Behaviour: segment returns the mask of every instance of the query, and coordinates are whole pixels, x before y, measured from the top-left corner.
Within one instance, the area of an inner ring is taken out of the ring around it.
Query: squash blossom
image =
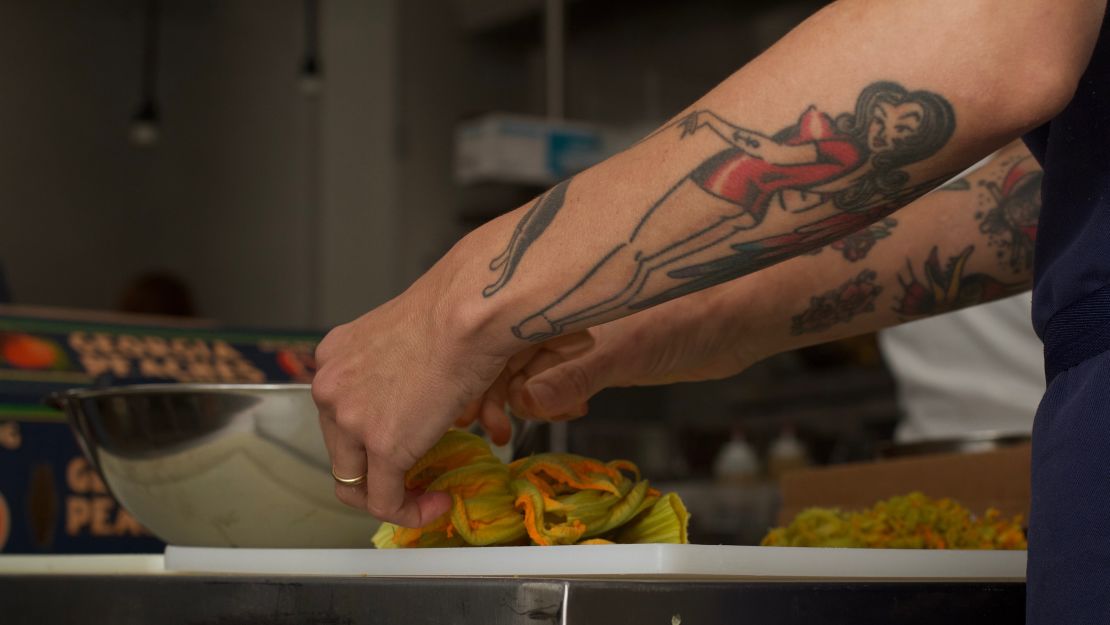
[[[554,545],[661,542],[686,544],[689,514],[676,494],[663,495],[641,479],[637,466],[627,461],[604,462],[571,454],[537,454],[506,465],[498,461],[482,438],[462,431],[450,431],[405,474],[405,488],[449,493],[452,498],[451,510],[423,528],[404,528],[384,522],[372,539],[377,548],[515,545]]]

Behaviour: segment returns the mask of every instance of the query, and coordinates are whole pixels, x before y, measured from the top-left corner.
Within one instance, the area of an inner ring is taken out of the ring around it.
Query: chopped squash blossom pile
[[[463,431],[449,431],[405,476],[406,488],[450,493],[452,500],[451,510],[423,528],[405,528],[384,522],[372,540],[378,548],[514,545],[557,545],[623,543],[687,543],[688,512],[676,494],[661,494],[642,479],[636,466],[626,461],[603,462],[570,454],[539,454],[505,464],[495,457],[483,439]]]
[[[989,509],[983,517],[974,517],[967,509],[950,499],[933,500],[918,491],[908,495],[893,497],[863,511],[851,512],[825,508],[812,508],[802,511],[788,526],[772,529],[761,543],[766,546],[889,548],[925,549],[1025,549],[1027,545],[1020,515],[1006,520],[997,509]]]

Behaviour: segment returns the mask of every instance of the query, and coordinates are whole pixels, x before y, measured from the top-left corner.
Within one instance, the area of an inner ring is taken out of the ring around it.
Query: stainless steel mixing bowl
[[[171,544],[186,546],[290,547],[367,547],[378,522],[358,510],[350,509],[336,500],[326,451],[308,385],[157,384],[73,390],[54,396],[53,401],[65,410],[85,452],[119,502],[158,537]]]

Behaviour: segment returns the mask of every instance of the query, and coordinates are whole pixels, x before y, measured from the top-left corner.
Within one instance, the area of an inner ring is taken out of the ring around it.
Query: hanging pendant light
[[[307,96],[314,96],[319,93],[322,85],[322,70],[319,55],[319,0],[304,0],[304,27],[305,49],[300,69],[299,80],[299,86],[302,93]]]
[[[159,0],[147,0],[146,5],[142,59],[141,90],[141,101],[138,109],[132,118],[129,130],[129,136],[132,143],[142,148],[155,144],[159,137],[159,112],[155,94],[157,74],[158,32],[158,24],[160,11]]]

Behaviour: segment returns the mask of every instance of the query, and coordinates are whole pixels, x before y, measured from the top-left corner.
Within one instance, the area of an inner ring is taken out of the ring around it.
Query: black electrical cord
[[[319,0],[304,0],[304,32],[305,48],[300,69],[300,81],[302,90],[307,94],[315,94],[319,89],[322,72],[319,47]]]
[[[144,145],[152,143],[157,139],[159,118],[159,109],[156,97],[158,58],[160,0],[146,0],[140,82],[140,105],[132,120],[131,136],[134,142]]]

